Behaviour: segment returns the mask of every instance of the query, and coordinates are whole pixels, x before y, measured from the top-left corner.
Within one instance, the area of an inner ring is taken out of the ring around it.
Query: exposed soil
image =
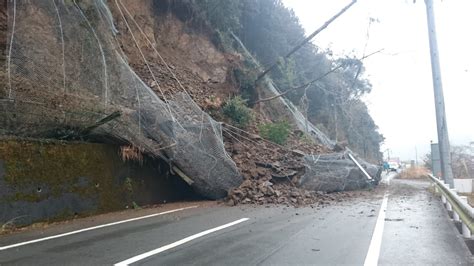
[[[474,207],[474,193],[459,193],[459,195],[464,196],[466,196],[468,201],[468,204],[473,207]]]
[[[232,69],[240,63],[240,56],[236,54],[222,53],[210,42],[209,37],[201,33],[195,33],[191,30],[181,21],[172,15],[157,16],[153,12],[153,6],[152,1],[144,1],[139,5],[125,2],[121,10],[125,15],[128,11],[133,15],[134,21],[127,17],[128,27],[121,15],[120,11],[116,5],[109,5],[115,18],[117,28],[120,33],[118,37],[122,49],[126,55],[131,66],[142,80],[149,86],[163,99],[172,98],[175,93],[187,91],[196,103],[205,110],[216,107],[220,107],[224,100],[238,92],[238,88],[233,84]],[[140,49],[145,56],[146,63],[140,53]],[[135,41],[132,37],[131,33],[135,36]]]

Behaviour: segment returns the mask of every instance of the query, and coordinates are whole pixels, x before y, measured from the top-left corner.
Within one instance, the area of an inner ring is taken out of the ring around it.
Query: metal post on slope
[[[418,157],[417,146],[415,146],[415,166],[418,166]]]
[[[434,19],[433,2],[432,0],[425,0],[428,26],[430,50],[434,93],[436,114],[437,129],[439,146],[442,177],[451,188],[454,188],[453,175],[451,165],[450,147],[449,140],[445,110],[443,91],[442,84],[440,66],[435,23]]]

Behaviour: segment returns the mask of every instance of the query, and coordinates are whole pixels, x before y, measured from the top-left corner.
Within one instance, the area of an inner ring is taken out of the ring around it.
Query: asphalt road
[[[373,263],[403,265],[412,264],[473,265],[471,256],[445,211],[439,199],[426,190],[428,182],[393,180],[385,188],[356,197],[352,201],[333,204],[324,208],[290,208],[270,206],[248,207],[230,207],[199,203],[200,207],[194,207],[192,203],[183,206],[188,208],[158,215],[125,222],[121,219],[113,220],[119,224],[108,224],[100,228],[85,229],[69,224],[4,236],[0,236],[0,265],[108,265],[112,264],[155,265],[257,265],[284,264],[337,265],[341,264],[360,265]],[[166,210],[150,210],[159,213]],[[38,241],[31,244],[24,241]],[[84,227],[89,228],[97,223]]]

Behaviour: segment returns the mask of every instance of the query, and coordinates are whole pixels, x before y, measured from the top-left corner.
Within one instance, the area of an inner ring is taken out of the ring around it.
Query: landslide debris
[[[231,156],[244,178],[244,182],[240,186],[229,191],[228,196],[225,200],[228,205],[232,206],[240,204],[279,204],[297,206],[317,204],[316,205],[326,204],[338,199],[338,194],[328,194],[321,192],[310,191],[297,187],[298,182],[305,172],[304,156],[307,154],[317,154],[328,151],[322,146],[302,140],[299,136],[299,132],[293,132],[290,136],[286,146],[281,146],[262,139],[257,133],[255,127],[248,128],[256,133],[251,133],[226,124],[223,127],[225,148]]]
[[[343,201],[339,194],[329,194],[322,192],[310,191],[295,187],[295,185],[291,182],[272,183],[273,180],[267,180],[264,178],[259,180],[251,179],[247,179],[237,188],[231,190],[228,196],[225,200],[227,205],[234,206],[240,204],[257,204],[261,205],[266,204],[280,204],[297,207],[301,206],[310,205],[315,206],[326,205],[333,201]]]

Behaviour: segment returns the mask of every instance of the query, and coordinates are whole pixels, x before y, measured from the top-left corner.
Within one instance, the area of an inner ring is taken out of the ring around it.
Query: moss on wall
[[[96,198],[98,202],[98,211],[105,211],[115,210],[123,207],[124,193],[124,186],[117,180],[114,171],[123,164],[120,159],[116,147],[109,145],[77,142],[43,141],[38,141],[11,139],[0,140],[0,160],[4,162],[5,174],[3,180],[14,192],[8,195],[0,195],[4,201],[22,201],[37,202],[52,197],[57,197],[65,193],[74,193],[86,198]]]
[[[119,152],[119,147],[112,145],[81,142],[68,142],[44,140],[0,138],[0,224],[14,219],[17,226],[26,225],[36,222],[48,222],[112,211],[132,207],[188,199],[197,199],[191,187],[178,177],[170,174],[169,166],[166,162],[145,156],[142,162],[130,161],[123,162]]]

